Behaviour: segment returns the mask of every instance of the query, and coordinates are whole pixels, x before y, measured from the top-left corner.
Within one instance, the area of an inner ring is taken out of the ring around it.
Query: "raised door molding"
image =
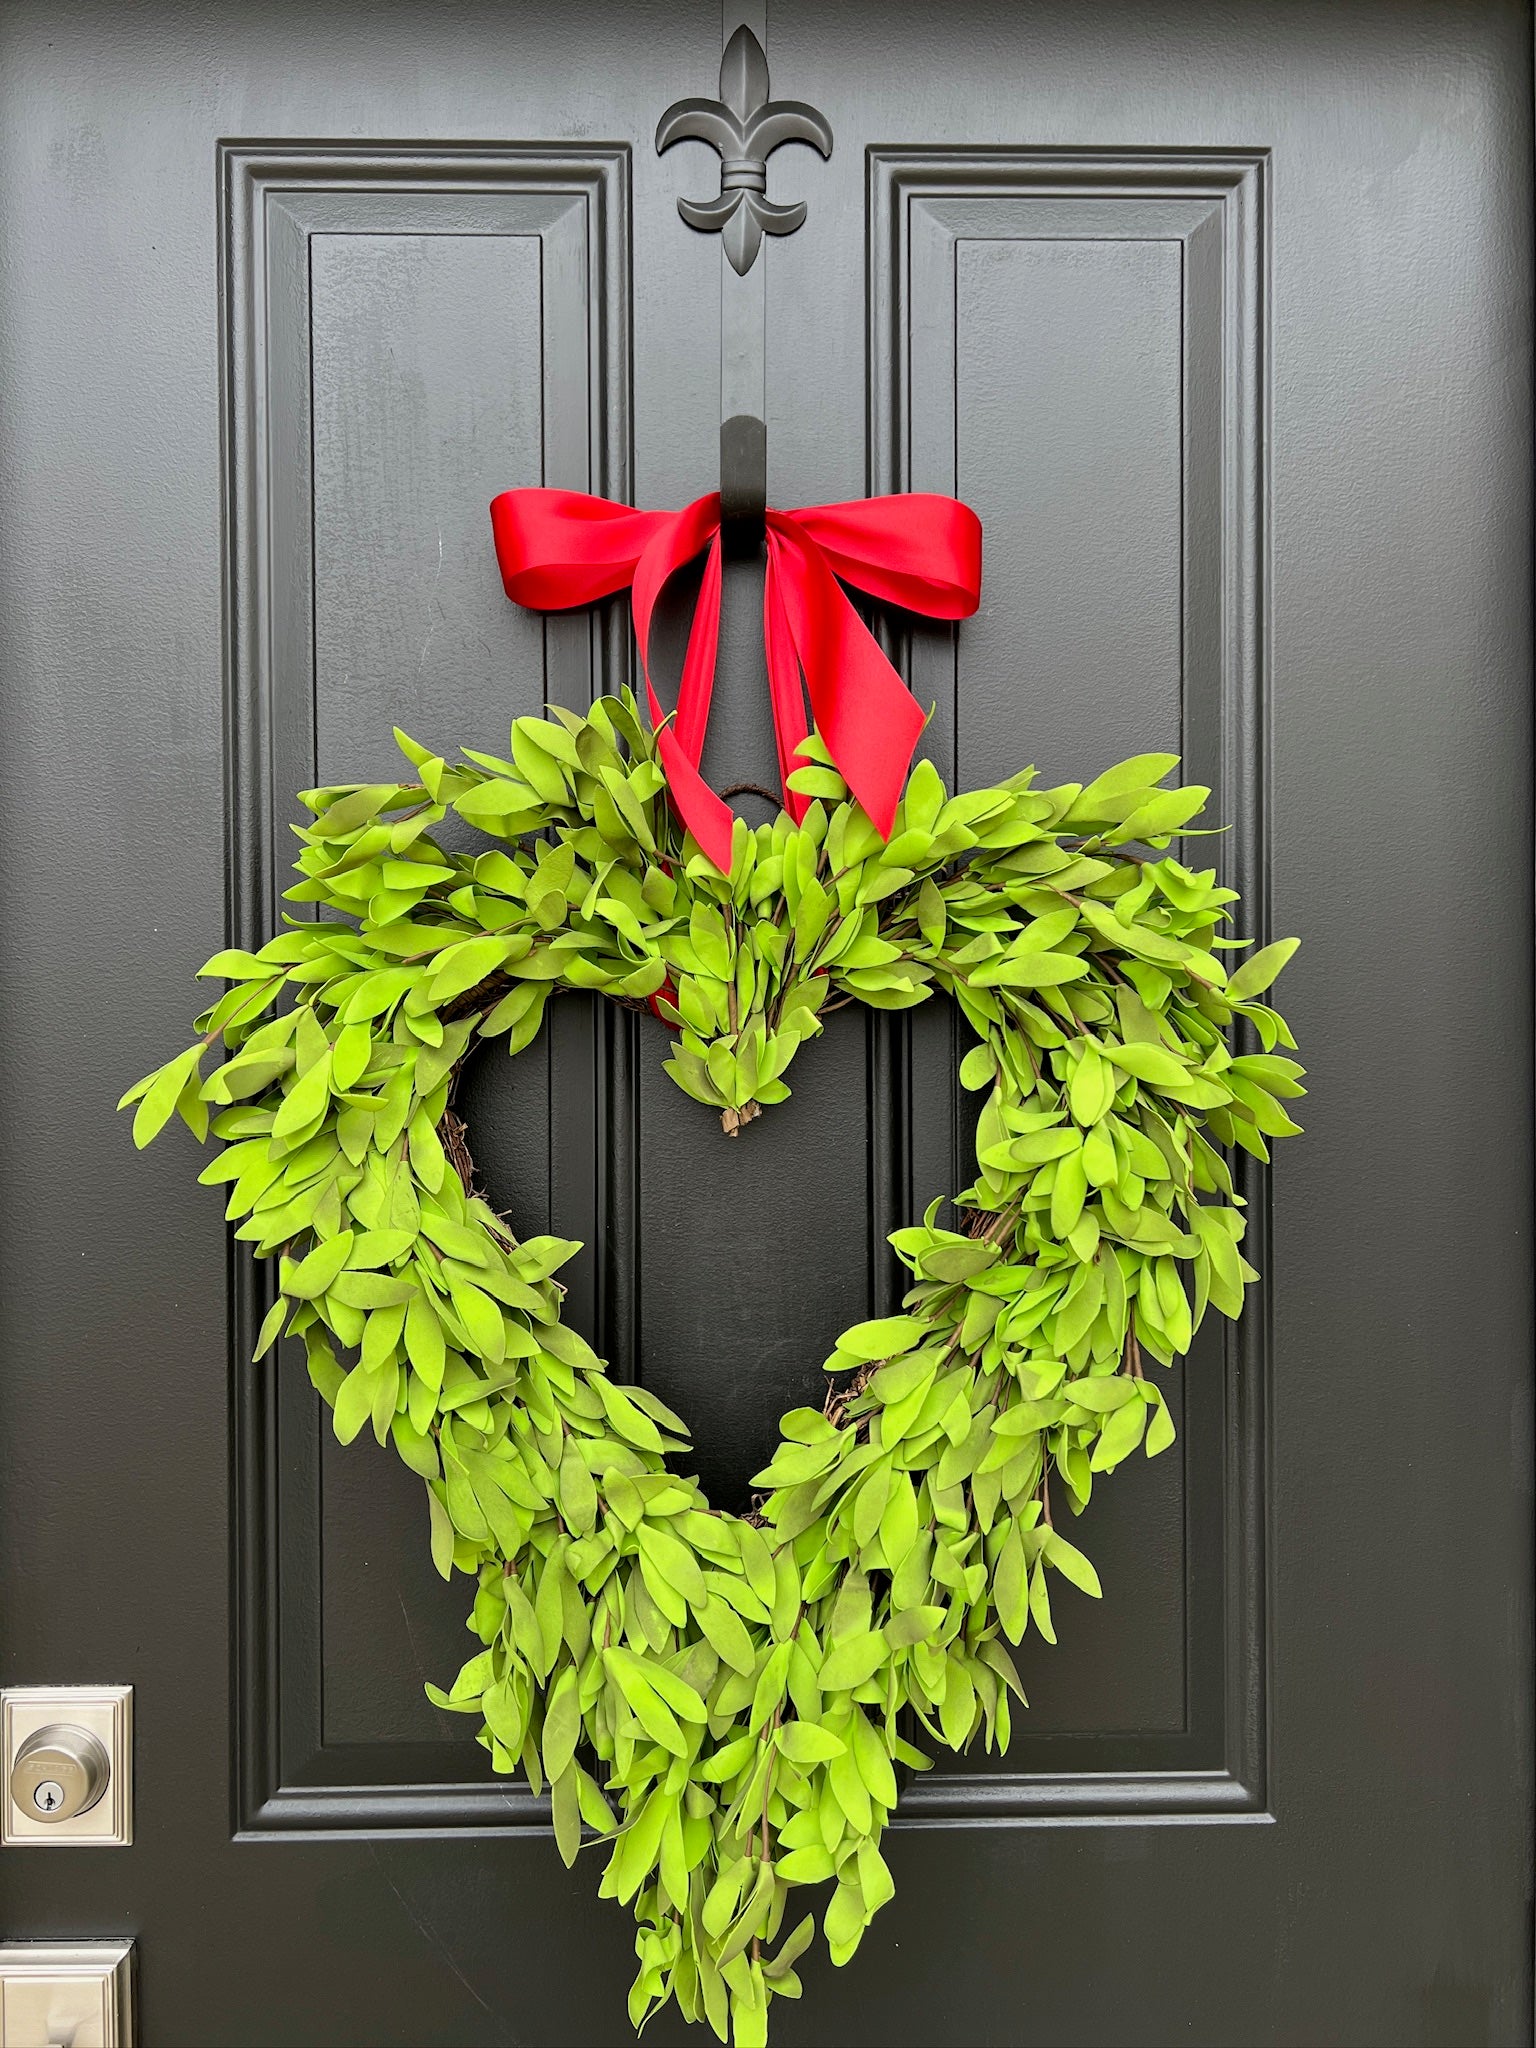
[[[332,775],[369,774],[358,750],[388,748],[392,722],[496,746],[511,716],[555,700],[577,705],[626,679],[625,621],[616,609],[534,621],[504,603],[484,509],[497,488],[529,481],[627,497],[630,453],[629,154],[623,145],[430,147],[242,140],[221,146],[219,164],[225,471],[229,919],[233,943],[258,944],[277,919],[293,792]],[[524,1792],[481,1781],[444,1793],[442,1777],[479,1778],[483,1754],[469,1742],[353,1743],[326,1740],[326,1618],[348,1594],[325,1571],[327,1449],[301,1359],[251,1366],[262,1279],[237,1245],[231,1264],[231,1381],[235,1429],[235,1827],[250,1832],[538,1821],[543,1809]],[[589,1249],[576,1277],[608,1342],[625,1304],[605,1301],[593,1245],[616,1247],[604,1265],[624,1264],[623,1126],[624,1028],[597,1005],[571,1005],[525,1068],[526,1149],[542,1178],[529,1203]],[[435,508],[395,502],[402,474],[411,489],[441,459],[444,486]]]
[[[899,646],[914,693],[936,709],[927,744],[944,775],[965,787],[1037,756],[1048,781],[1087,775],[1147,745],[1176,748],[1233,829],[1207,853],[1242,892],[1249,926],[1263,930],[1267,890],[1266,660],[1267,154],[1007,148],[977,150],[871,148],[868,164],[870,490],[947,492],[1007,514],[989,534],[982,612],[959,630],[913,622]],[[1182,1419],[1183,1712],[1113,1736],[1035,1731],[1021,1712],[1009,1758],[956,1767],[946,1758],[902,1795],[907,1821],[1265,1814],[1265,1422],[1269,1337],[1262,1291],[1238,1327],[1207,1328],[1188,1368]],[[893,1217],[916,1215],[935,1188],[963,1185],[964,1107],[935,1077],[956,1067],[954,1018],[920,1013],[890,1021],[883,1056],[895,1115],[883,1179]],[[1250,1243],[1261,1271],[1269,1268],[1266,1189],[1249,1173]],[[1124,1597],[1106,1575],[1106,1610]]]

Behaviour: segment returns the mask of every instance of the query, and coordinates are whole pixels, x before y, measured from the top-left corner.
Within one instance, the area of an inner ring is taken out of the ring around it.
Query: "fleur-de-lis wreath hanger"
[[[719,77],[720,99],[685,98],[674,103],[661,117],[655,142],[659,154],[681,139],[700,139],[715,148],[721,156],[721,192],[715,200],[679,199],[678,210],[685,222],[702,232],[721,232],[726,255],[736,272],[743,275],[754,265],[764,233],[783,236],[798,230],[807,215],[806,203],[778,204],[766,198],[766,159],[785,142],[804,141],[829,158],[833,139],[829,122],[806,102],[770,100],[768,63],[756,35],[743,23],[724,48]]]

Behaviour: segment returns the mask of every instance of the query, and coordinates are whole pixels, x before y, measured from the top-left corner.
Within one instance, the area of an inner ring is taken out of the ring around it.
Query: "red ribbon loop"
[[[960,619],[975,612],[980,596],[981,526],[973,511],[955,499],[929,494],[905,494],[766,514],[764,633],[773,720],[786,810],[799,822],[810,801],[787,787],[813,720],[839,772],[883,836],[888,838],[924,716],[839,585],[843,584],[932,619]],[[508,598],[533,610],[569,609],[629,588],[635,631],[660,758],[676,811],[705,854],[723,872],[729,872],[734,814],[699,773],[714,682],[721,602],[720,505],[713,493],[676,512],[643,512],[578,492],[532,488],[501,493],[490,506],[497,557]],[[707,561],[685,656],[675,717],[667,721],[650,680],[648,649],[654,605],[670,576],[707,549]]]

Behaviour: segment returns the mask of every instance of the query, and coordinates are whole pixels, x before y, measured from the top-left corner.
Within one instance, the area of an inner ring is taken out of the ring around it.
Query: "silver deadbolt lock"
[[[62,1823],[90,1810],[102,1798],[110,1779],[110,1758],[101,1740],[89,1730],[69,1723],[51,1723],[39,1728],[25,1738],[16,1751],[10,1777],[10,1794],[17,1807],[32,1820],[44,1823]]]
[[[0,1846],[56,1847],[126,1845],[132,1841],[132,1687],[56,1685],[0,1688]],[[7,2041],[5,2025],[0,2023],[0,2045]]]

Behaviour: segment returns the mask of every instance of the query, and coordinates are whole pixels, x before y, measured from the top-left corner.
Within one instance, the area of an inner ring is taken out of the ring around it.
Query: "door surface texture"
[[[1023,1711],[1006,1757],[949,1758],[907,1791],[886,1851],[899,1888],[845,1971],[814,1960],[801,2005],[774,2004],[775,2041],[811,2044],[1508,2044],[1531,2038],[1529,774],[1531,15],[1513,0],[770,0],[756,11],[777,94],[815,103],[835,145],[774,155],[769,196],[808,202],[806,224],[760,255],[770,502],[788,507],[904,490],[959,494],[986,529],[981,610],[957,628],[883,614],[878,630],[932,719],[923,744],[950,784],[1084,780],[1132,752],[1178,750],[1228,831],[1207,845],[1261,936],[1303,935],[1285,1000],[1310,1075],[1304,1136],[1247,1186],[1261,1287],[1166,1380],[1178,1448],[1116,1474],[1084,1525],[1106,1597],[1060,1596],[1057,1649],[1026,1638]],[[540,483],[673,508],[718,484],[723,249],[677,210],[717,189],[719,159],[696,142],[655,153],[657,117],[679,96],[714,95],[723,37],[745,16],[708,1],[8,0],[0,11],[0,1025],[5,1081],[0,1310],[0,1682],[133,1685],[137,1806],[131,1847],[0,1850],[0,1936],[137,1942],[141,2039],[156,2048],[624,2043],[633,1923],[596,1896],[601,1850],[559,1864],[546,1808],[424,1696],[464,1661],[466,1595],[433,1573],[419,1482],[370,1442],[336,1445],[297,1355],[248,1364],[262,1301],[186,1134],[136,1155],[116,1096],[183,1043],[200,962],[273,927],[300,787],[394,776],[392,731],[505,753],[509,719],[634,679],[623,602],[546,620],[505,601],[486,514],[495,492]],[[662,1023],[569,995],[525,1056],[480,1055],[464,1091],[489,1192],[519,1228],[580,1239],[569,1313],[602,1354],[689,1415],[711,1495],[734,1508],[844,1325],[898,1305],[888,1234],[970,1178],[954,1019],[847,1009],[796,1061],[793,1096],[733,1143],[665,1077]],[[728,567],[709,779],[777,786],[762,667],[759,565]],[[662,694],[676,687],[687,591],[659,628]],[[670,2010],[647,2038],[694,2039]]]

